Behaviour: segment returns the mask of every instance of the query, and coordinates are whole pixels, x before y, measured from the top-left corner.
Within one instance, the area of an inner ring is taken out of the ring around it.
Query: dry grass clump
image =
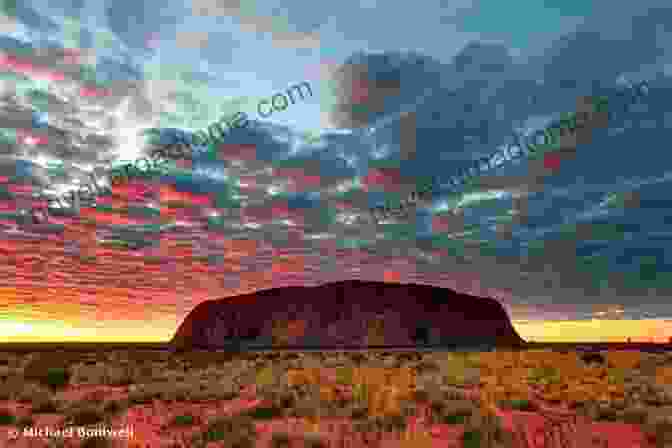
[[[144,363],[137,366],[131,369],[128,373],[131,378],[132,383],[136,384],[141,383],[148,383],[157,382],[162,380],[162,373],[158,370],[156,366],[149,363]]]
[[[173,401],[182,402],[190,400],[194,389],[194,385],[186,383],[181,382],[172,384],[172,388],[161,388],[161,391],[156,393],[156,395],[150,395],[155,396],[167,401]],[[151,397],[146,399],[151,401]]]
[[[103,408],[103,412],[114,415],[120,413],[128,408],[129,404],[130,404],[128,400],[109,400],[104,403]]]
[[[195,379],[190,379],[190,381],[177,382],[163,381],[130,385],[128,398],[131,402],[139,404],[148,403],[154,400],[177,401],[188,401],[231,400],[238,397],[239,393],[235,389],[234,385],[215,381],[203,381]]]
[[[32,414],[46,413],[56,413],[60,412],[64,408],[64,404],[49,397],[44,398],[33,399],[31,409]]]
[[[205,368],[209,366],[220,366],[224,364],[228,364],[237,359],[234,353],[219,352],[197,351],[188,351],[180,354],[177,358],[186,366],[190,369],[198,369]]]
[[[26,427],[29,427],[34,426],[34,419],[30,416],[22,416],[17,420],[16,425],[18,428],[22,429]]]
[[[111,439],[104,437],[88,437],[82,442],[79,448],[112,448],[113,446]]]
[[[431,410],[431,416],[433,420],[439,423],[450,424],[465,424],[469,418],[480,411],[478,405],[471,401],[467,400],[444,401],[439,407],[436,402],[432,403]]]
[[[292,442],[292,438],[290,434],[285,432],[278,432],[272,434],[271,438],[271,442],[270,444],[271,448],[290,448]]]
[[[366,406],[368,414],[373,416],[400,415],[402,403],[410,398],[415,386],[415,376],[411,369],[405,368],[383,368],[339,366],[335,368],[325,369],[320,368],[292,369],[287,370],[285,377],[288,385],[296,388],[317,385],[320,398],[325,404],[335,403],[342,409],[348,402],[353,401],[360,407]]]
[[[77,402],[65,411],[65,421],[66,425],[80,426],[93,425],[102,422],[106,420],[106,415],[101,406],[88,403]]]
[[[0,383],[0,400],[6,400],[15,399],[23,388],[26,381],[20,376],[10,376],[4,381]]]
[[[328,444],[326,440],[320,434],[314,434],[308,433],[303,435],[303,444],[304,448],[328,448]]]
[[[104,384],[112,386],[126,386],[134,383],[134,379],[131,368],[126,366],[109,366],[105,372],[103,378]]]
[[[26,380],[31,381],[38,382],[53,388],[65,387],[68,384],[72,374],[70,369],[70,365],[75,359],[71,353],[55,351],[57,352],[37,353],[30,356],[27,360],[23,368],[23,375]]]
[[[174,389],[174,385],[169,388],[165,383],[159,382],[161,383],[152,383],[134,384],[129,388],[128,399],[133,404],[139,404],[150,403],[154,400],[161,399],[163,394],[167,392],[169,393]]]
[[[105,384],[105,380],[107,369],[103,364],[98,363],[93,365],[89,364],[78,363],[72,367],[72,374],[71,383],[76,384]]]
[[[54,389],[63,388],[69,384],[72,374],[71,369],[67,366],[50,366],[51,360],[36,359],[36,360],[29,362],[23,370],[23,376],[26,381],[36,382]]]
[[[47,399],[54,395],[49,390],[40,384],[24,382],[19,385],[21,386],[14,391],[13,398],[22,403],[30,403],[34,401],[38,401]]]

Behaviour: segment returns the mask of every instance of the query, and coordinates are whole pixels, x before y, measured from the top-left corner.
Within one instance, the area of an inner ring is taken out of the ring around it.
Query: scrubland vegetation
[[[102,353],[0,353],[0,425],[17,428],[45,425],[53,427],[80,426],[135,427],[132,439],[44,440],[45,446],[216,446],[237,447],[332,446],[395,443],[402,447],[445,446],[449,439],[463,447],[525,447],[526,415],[575,415],[566,426],[577,430],[571,436],[567,427],[563,437],[589,437],[591,431],[578,431],[579,426],[605,422],[640,429],[644,446],[666,446],[672,433],[672,355],[648,355],[635,352],[605,352],[598,356],[542,351],[463,353],[428,352],[308,353],[248,353],[235,355],[219,352],[158,352],[118,351]],[[515,423],[506,422],[510,415]]]

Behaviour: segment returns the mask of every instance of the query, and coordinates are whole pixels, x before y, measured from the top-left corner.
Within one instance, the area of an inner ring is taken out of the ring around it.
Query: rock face
[[[171,342],[176,349],[216,349],[301,347],[310,348],[401,347],[436,345],[453,347],[480,348],[499,346],[516,346],[526,343],[515,331],[503,307],[496,300],[457,293],[452,290],[424,285],[358,281],[346,281],[311,287],[286,287],[259,291],[249,294],[202,302],[189,313],[176,332]]]

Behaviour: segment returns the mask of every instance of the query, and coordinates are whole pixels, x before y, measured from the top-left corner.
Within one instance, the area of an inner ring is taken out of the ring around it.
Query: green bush
[[[536,409],[533,403],[526,399],[520,399],[518,400],[503,400],[498,403],[499,407],[505,409],[511,409],[521,411],[535,411]]]
[[[458,424],[465,424],[468,415],[460,414],[455,414],[451,415],[447,415],[443,417],[442,422],[445,424],[455,425]]]
[[[476,429],[475,430],[465,431],[463,435],[462,440],[463,448],[481,448],[482,434],[480,430]]]
[[[254,423],[249,417],[240,416],[218,418],[208,424],[207,429],[203,432],[201,437],[204,443],[227,439],[227,446],[246,448],[253,448],[256,434]]]
[[[69,382],[71,374],[67,368],[48,368],[47,372],[43,382],[48,386],[52,388],[57,388],[66,386]]]
[[[245,415],[249,416],[255,419],[270,419],[282,417],[282,409],[276,406],[265,406],[261,407],[257,407],[246,412]]]
[[[194,423],[194,417],[191,415],[178,415],[174,417],[172,424],[180,426],[186,426],[193,425]]]
[[[0,425],[12,425],[16,422],[16,418],[9,410],[3,409],[1,410],[0,411]]]

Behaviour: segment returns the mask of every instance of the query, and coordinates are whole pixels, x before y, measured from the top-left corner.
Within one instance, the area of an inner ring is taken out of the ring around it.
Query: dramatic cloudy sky
[[[3,11],[0,23],[0,243],[5,262],[0,265],[0,340],[168,340],[188,311],[203,300],[287,284],[309,284],[350,278],[434,284],[500,299],[523,338],[537,340],[662,340],[672,336],[672,267],[669,128],[672,11],[664,0],[635,2],[530,0],[515,3],[474,0],[408,2],[344,1],[335,2],[202,0],[186,1],[24,0]],[[648,81],[651,91],[643,101],[546,157],[506,163],[479,179],[480,185],[456,196],[439,189],[404,218],[376,224],[367,212],[368,208],[403,197],[424,176],[447,177],[506,143],[512,132],[530,133],[563,114],[580,110],[584,97],[613,94],[628,82]],[[227,114],[247,112],[252,125],[232,132],[223,144],[206,148],[191,160],[173,165],[166,175],[119,186],[75,214],[52,209],[47,218],[34,222],[27,211],[44,205],[36,193],[60,195],[84,181],[93,169],[103,181],[112,163],[140,158],[149,148],[142,131],[154,128],[165,140],[179,131],[188,135]],[[258,102],[305,80],[310,83],[314,95],[264,119],[257,115]]]

